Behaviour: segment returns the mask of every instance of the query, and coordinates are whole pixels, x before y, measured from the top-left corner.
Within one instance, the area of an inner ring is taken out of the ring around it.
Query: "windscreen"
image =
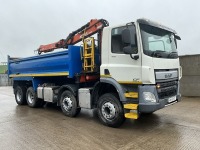
[[[148,25],[144,24],[140,24],[141,33],[143,48],[144,54],[145,54],[152,57],[165,58],[177,58],[178,56],[176,48],[176,40],[174,36],[174,33],[171,32],[163,29]]]

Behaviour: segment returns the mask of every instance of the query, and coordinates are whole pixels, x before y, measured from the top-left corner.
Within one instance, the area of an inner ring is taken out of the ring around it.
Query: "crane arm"
[[[68,35],[69,36],[65,39],[61,39],[60,41],[53,43],[45,45],[41,45],[38,49],[38,54],[49,52],[59,48],[67,48],[69,44],[70,45],[73,45],[79,42],[84,38],[86,38],[93,35],[98,32],[102,32],[102,29],[110,24],[105,20],[103,19],[96,20],[98,19],[92,19],[92,20],[80,28],[75,31],[74,31]]]

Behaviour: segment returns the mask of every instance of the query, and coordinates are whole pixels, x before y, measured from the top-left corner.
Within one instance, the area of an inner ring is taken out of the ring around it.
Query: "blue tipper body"
[[[82,64],[80,52],[80,46],[69,46],[68,49],[61,52],[59,52],[48,54],[31,57],[18,59],[12,60],[8,59],[8,75],[15,78],[14,79],[14,80],[23,78],[27,77],[31,77],[38,76],[36,77],[43,76],[55,76],[60,75],[67,74],[68,78],[73,78],[76,74],[81,72],[82,70]]]

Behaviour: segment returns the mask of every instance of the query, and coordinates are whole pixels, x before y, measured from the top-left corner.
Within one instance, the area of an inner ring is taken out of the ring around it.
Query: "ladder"
[[[94,37],[90,37],[83,40],[83,68],[85,72],[94,72],[95,67],[94,56],[95,46],[95,42]]]

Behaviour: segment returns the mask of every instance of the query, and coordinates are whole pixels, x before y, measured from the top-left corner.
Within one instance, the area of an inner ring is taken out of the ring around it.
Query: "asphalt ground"
[[[164,150],[200,150],[200,98],[183,97],[181,102],[158,111],[150,115],[143,116],[137,120],[131,120],[127,119],[125,123],[119,128],[111,128],[101,124],[94,110],[82,110],[80,114],[75,118],[69,118],[63,115],[60,108],[49,104],[42,108],[30,108],[27,106],[18,106],[15,101],[12,87],[0,87],[0,150],[65,150],[69,149],[92,150],[100,149],[109,150],[116,150],[114,149],[122,150],[126,149],[133,150],[135,149],[140,150],[153,150],[157,149]]]

